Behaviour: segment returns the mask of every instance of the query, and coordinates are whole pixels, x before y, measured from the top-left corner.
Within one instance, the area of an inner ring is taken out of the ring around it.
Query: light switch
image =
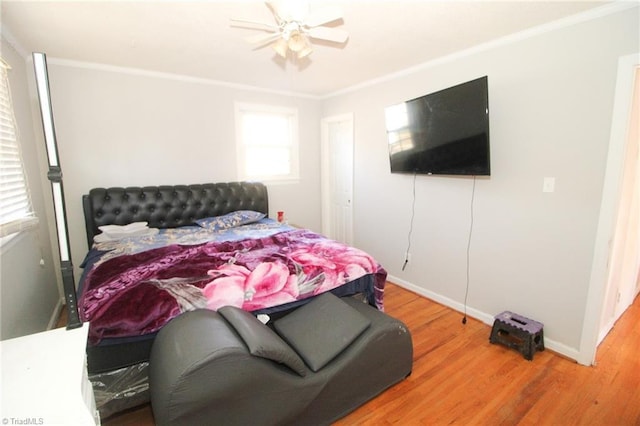
[[[547,193],[551,193],[555,191],[555,178],[553,177],[545,177],[543,180],[543,192]]]

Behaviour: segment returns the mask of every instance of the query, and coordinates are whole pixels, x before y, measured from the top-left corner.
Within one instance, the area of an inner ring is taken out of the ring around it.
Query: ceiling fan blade
[[[280,14],[278,9],[278,5],[272,0],[265,0],[265,3],[270,10],[274,16],[278,25],[282,25],[284,22]]]
[[[237,26],[254,29],[258,29],[268,31],[278,31],[279,27],[273,24],[263,22],[248,20],[231,18],[232,25]]]
[[[282,37],[280,33],[269,33],[267,34],[258,34],[250,36],[245,39],[246,41],[252,44],[259,44],[257,45],[267,44],[277,40]]]
[[[315,11],[314,11],[304,20],[304,24],[309,27],[315,27],[329,23],[343,18],[342,12],[339,8],[335,7],[324,7]]]
[[[325,40],[338,43],[342,43],[346,42],[349,36],[349,32],[339,29],[335,28],[321,27],[315,27],[309,29],[308,33],[309,37],[317,39]]]

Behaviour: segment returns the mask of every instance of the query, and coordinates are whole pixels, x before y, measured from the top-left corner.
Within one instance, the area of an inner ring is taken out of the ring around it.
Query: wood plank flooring
[[[385,306],[387,313],[405,322],[412,334],[414,346],[414,366],[412,375],[339,421],[336,425],[569,425],[640,425],[640,297],[634,303],[618,322],[598,350],[597,365],[593,367],[581,366],[548,350],[535,353],[533,361],[527,361],[517,351],[489,343],[490,326],[469,318],[466,325],[461,324],[461,314],[390,283],[386,287]],[[103,420],[103,425],[154,425],[153,416],[149,404],[140,408]]]

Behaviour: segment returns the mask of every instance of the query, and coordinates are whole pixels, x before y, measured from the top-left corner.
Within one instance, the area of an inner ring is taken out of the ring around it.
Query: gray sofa
[[[343,416],[409,375],[412,368],[413,347],[410,333],[403,323],[354,298],[339,298],[327,293],[266,326],[250,313],[231,307],[222,308],[217,311],[201,310],[186,313],[174,319],[159,332],[152,349],[150,361],[150,385],[152,409],[157,424],[213,425],[315,425],[328,424]]]

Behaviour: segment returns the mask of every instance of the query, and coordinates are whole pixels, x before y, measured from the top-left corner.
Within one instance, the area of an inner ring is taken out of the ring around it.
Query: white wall
[[[37,227],[12,238],[0,248],[0,272],[1,330],[0,339],[6,339],[42,331],[55,324],[61,304],[59,285],[61,278],[55,263],[51,244],[49,223],[53,224],[47,214],[46,207],[50,202],[50,188],[42,184],[46,173],[41,167],[41,149],[42,140],[36,136],[35,130],[41,123],[33,118],[28,79],[31,74],[23,57],[2,37],[2,57],[13,67],[9,72],[9,79],[18,131],[18,136],[30,190],[33,207],[39,222]],[[39,265],[42,258],[43,265]]]
[[[284,210],[293,222],[317,230],[321,229],[319,164],[320,136],[319,126],[321,102],[315,100],[225,86],[206,81],[63,61],[48,57],[50,86],[61,164],[63,172],[73,263],[79,267],[87,247],[80,197],[94,187],[205,183],[237,180],[236,169],[234,102],[258,103],[299,108],[301,178],[298,184],[269,185],[271,217],[279,210]]]
[[[492,177],[477,178],[470,262],[469,313],[489,323],[501,311],[510,310],[543,322],[550,347],[576,359],[581,341],[608,148],[618,57],[638,51],[638,8],[476,49],[370,85],[332,97],[325,102],[323,115],[328,116],[349,112],[355,113],[355,244],[375,255],[395,281],[458,309],[463,308],[466,280],[466,249],[469,233],[472,178],[418,176],[416,180],[416,203],[411,248],[412,262],[402,271],[411,211],[413,176],[390,174],[383,112],[384,107],[485,75],[489,80]],[[542,193],[543,177],[556,177],[555,193]]]

